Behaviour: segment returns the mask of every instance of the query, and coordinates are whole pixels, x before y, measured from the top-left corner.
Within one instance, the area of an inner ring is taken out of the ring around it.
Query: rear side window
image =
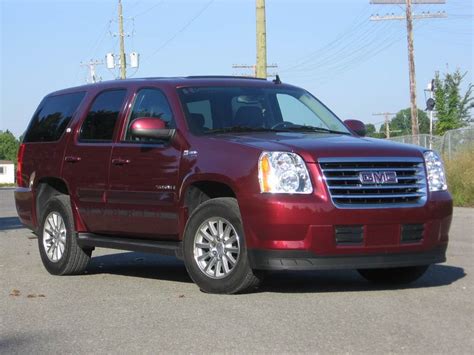
[[[23,142],[27,143],[32,142],[50,142],[59,140],[71,120],[74,113],[77,109],[85,95],[84,91],[75,93],[46,97],[43,101],[35,114],[25,135]]]
[[[100,93],[95,99],[81,128],[79,140],[84,141],[95,141],[108,142],[112,141],[115,127],[126,96],[126,90],[114,90]]]

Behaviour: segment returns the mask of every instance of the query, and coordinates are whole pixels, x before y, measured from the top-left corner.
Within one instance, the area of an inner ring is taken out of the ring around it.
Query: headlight
[[[433,151],[426,151],[424,154],[425,163],[426,165],[429,190],[432,191],[443,191],[447,190],[447,186],[444,168],[443,163],[441,159],[437,153]]]
[[[260,156],[258,165],[260,189],[262,193],[279,193],[302,194],[311,194],[313,190],[308,171],[302,158],[298,154],[287,152],[263,152]]]

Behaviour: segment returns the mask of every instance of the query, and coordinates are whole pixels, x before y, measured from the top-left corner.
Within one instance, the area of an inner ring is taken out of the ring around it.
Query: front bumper
[[[313,253],[305,251],[287,251],[249,250],[248,254],[251,267],[258,270],[322,270],[345,269],[363,269],[403,267],[434,264],[441,263],[446,261],[446,245],[426,252],[387,254],[382,255],[378,254],[373,255],[341,256],[318,256]]]
[[[437,192],[429,195],[425,206],[409,208],[351,209],[336,208],[325,195],[290,196],[254,195],[239,200],[249,256],[254,269],[326,269],[375,268],[423,265],[444,262],[452,216],[452,200],[449,192]],[[341,243],[337,238],[339,231],[353,228],[359,231],[359,243]],[[422,231],[417,240],[404,240],[404,230],[412,227]]]

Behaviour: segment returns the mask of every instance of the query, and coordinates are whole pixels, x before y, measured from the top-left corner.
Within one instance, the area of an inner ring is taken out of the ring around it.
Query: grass
[[[454,154],[450,160],[445,159],[445,163],[449,190],[453,197],[454,205],[460,207],[474,207],[474,146],[471,146],[455,154]]]
[[[0,188],[5,187],[16,187],[16,184],[12,183],[14,184],[4,183],[0,183]]]

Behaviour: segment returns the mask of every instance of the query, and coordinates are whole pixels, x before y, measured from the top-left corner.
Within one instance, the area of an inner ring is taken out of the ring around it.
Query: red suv
[[[20,220],[38,235],[40,254],[46,270],[55,275],[76,274],[84,271],[95,247],[101,247],[168,254],[183,259],[190,276],[203,291],[215,293],[238,293],[254,288],[265,270],[357,269],[369,281],[406,283],[418,279],[430,264],[444,262],[452,213],[452,201],[447,189],[442,160],[436,153],[423,148],[364,137],[364,124],[354,120],[343,122],[316,98],[303,89],[275,81],[228,77],[188,77],[184,78],[155,78],[107,82],[54,92],[43,99],[31,120],[18,154],[16,205]]]

